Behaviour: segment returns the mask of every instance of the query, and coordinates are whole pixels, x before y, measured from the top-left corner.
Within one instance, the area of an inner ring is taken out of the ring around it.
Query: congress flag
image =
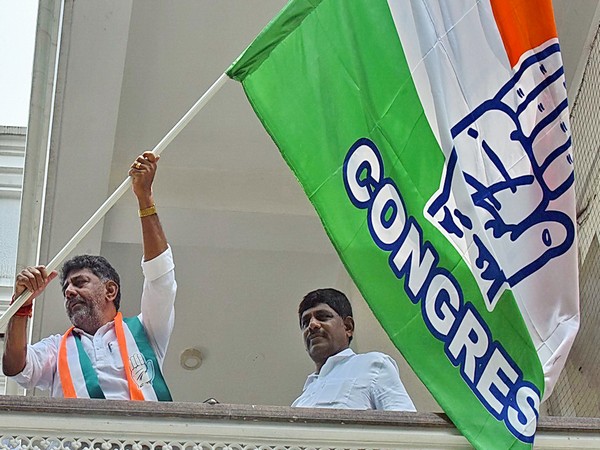
[[[573,160],[565,80],[550,0],[298,0],[290,2],[228,70],[228,76],[241,82],[252,107],[302,185],[350,275],[389,336],[450,418],[475,447],[482,449],[531,448],[542,400],[550,394],[573,342],[579,324]]]

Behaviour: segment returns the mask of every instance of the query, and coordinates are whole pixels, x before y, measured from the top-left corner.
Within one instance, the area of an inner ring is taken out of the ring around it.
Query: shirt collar
[[[312,375],[316,377],[320,375],[325,375],[333,369],[339,362],[355,355],[356,355],[354,351],[350,348],[347,348],[333,355],[328,358],[318,374],[315,371]]]
[[[356,355],[356,353],[351,348],[347,348],[334,355],[330,356],[322,367],[319,373],[314,372],[309,375],[308,376],[304,386],[303,391],[307,389],[308,386],[319,378],[319,376],[324,376],[333,369],[338,362]]]

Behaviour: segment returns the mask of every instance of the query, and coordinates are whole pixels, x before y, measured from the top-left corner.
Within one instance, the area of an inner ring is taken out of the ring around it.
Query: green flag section
[[[544,324],[548,317],[529,298],[552,295],[536,289],[547,270],[574,258],[574,229],[570,214],[573,178],[564,83],[556,38],[545,34],[543,25],[527,36],[541,36],[534,49],[509,27],[502,30],[497,21],[514,22],[499,11],[475,1],[453,2],[385,0],[301,0],[291,1],[229,69],[228,76],[241,82],[251,104],[315,208],[339,256],[387,334],[454,423],[477,449],[532,448],[541,398],[560,371],[575,333],[551,334],[560,326]],[[538,96],[549,91],[561,101],[538,106]],[[485,39],[478,40],[468,33],[480,30]],[[486,69],[494,71],[492,82],[486,82]],[[565,318],[578,315],[564,307]],[[542,144],[559,150],[541,151]],[[573,298],[571,283],[565,297]],[[478,41],[489,47],[477,51]],[[550,280],[547,288],[560,290]]]

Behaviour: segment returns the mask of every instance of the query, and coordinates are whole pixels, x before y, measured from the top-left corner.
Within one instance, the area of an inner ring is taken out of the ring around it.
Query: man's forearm
[[[149,261],[157,257],[167,249],[167,241],[155,208],[152,186],[159,158],[151,152],[144,152],[142,155],[138,156],[131,166],[129,174],[132,178],[132,189],[138,201],[139,212],[142,227],[143,243],[144,261]]]
[[[167,241],[158,216],[156,213],[152,215],[140,218],[142,227],[143,247],[144,261],[148,261],[153,259],[163,253],[168,247]]]
[[[25,368],[27,352],[27,324],[28,318],[23,316],[13,316],[9,322],[6,329],[4,352],[2,362],[3,373],[7,376],[13,376],[19,374]]]

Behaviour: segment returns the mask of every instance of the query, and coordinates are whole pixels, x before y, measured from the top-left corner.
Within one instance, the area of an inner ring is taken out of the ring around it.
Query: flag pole
[[[121,184],[90,218],[73,236],[68,242],[47,265],[48,272],[55,270],[93,228],[106,214],[131,186],[131,178],[129,175]],[[206,104],[212,97],[224,85],[228,78],[224,72],[197,101],[190,109],[172,128],[160,141],[152,150],[152,153],[159,156],[162,152],[182,130]],[[32,291],[26,290],[14,301],[0,318],[0,330],[4,327],[15,313],[32,295]]]

